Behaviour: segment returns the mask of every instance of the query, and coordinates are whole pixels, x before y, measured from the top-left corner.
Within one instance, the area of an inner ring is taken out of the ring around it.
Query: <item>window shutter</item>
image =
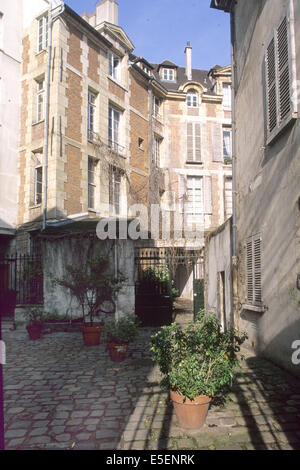
[[[193,142],[193,123],[187,123],[187,161],[193,161],[193,147],[194,149]]]
[[[251,304],[253,301],[253,255],[252,242],[252,238],[246,241],[246,262],[247,282],[247,299]]]
[[[275,41],[273,38],[267,49],[266,58],[266,83],[267,95],[268,117],[268,129],[270,133],[276,127],[277,123],[277,101],[276,78],[276,69],[275,46]]]
[[[213,153],[213,161],[216,162],[223,162],[223,142],[222,125],[218,123],[213,123],[212,135]]]
[[[212,190],[211,177],[209,176],[204,176],[203,180],[204,182],[204,213],[207,214],[212,214]]]
[[[289,46],[288,27],[288,23],[286,16],[278,28],[276,33],[277,35],[278,59],[278,80],[279,94],[278,92],[279,100],[279,123],[290,113],[291,109],[291,93],[290,82],[289,59]]]
[[[201,123],[189,122],[187,124],[187,161],[190,162],[201,162]]]
[[[247,299],[249,303],[256,304],[261,304],[262,300],[262,257],[261,238],[260,233],[248,239],[246,243],[246,261],[247,283]]]
[[[260,303],[262,300],[262,293],[261,272],[261,239],[259,235],[255,237],[254,237],[253,241],[254,267],[254,301]]]
[[[201,127],[200,123],[196,123],[194,124],[195,138],[195,161],[197,162],[201,162]]]

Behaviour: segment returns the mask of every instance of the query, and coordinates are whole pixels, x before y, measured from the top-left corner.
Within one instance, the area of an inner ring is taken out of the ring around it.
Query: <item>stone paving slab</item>
[[[16,331],[4,331],[3,338],[6,343],[7,363],[4,367],[5,440],[7,449],[20,450],[26,449],[105,450],[193,450],[198,449],[209,450],[300,449],[300,381],[262,358],[253,357],[247,353],[239,374],[225,405],[212,404],[204,427],[199,430],[191,431],[180,428],[167,392],[161,390],[159,386],[160,374],[152,362],[149,351],[149,340],[155,329],[143,328],[138,341],[130,346],[127,359],[121,363],[115,363],[110,360],[105,345],[89,348],[84,346],[80,332],[55,332],[45,335],[38,341],[30,341],[24,328],[18,327]]]

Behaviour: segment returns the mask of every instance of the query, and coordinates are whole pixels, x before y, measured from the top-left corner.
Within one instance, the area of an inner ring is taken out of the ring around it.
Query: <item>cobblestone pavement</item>
[[[156,330],[147,328],[142,330],[139,340],[130,346],[127,359],[121,363],[111,363],[103,342],[97,347],[84,347],[80,332],[46,334],[39,341],[30,341],[24,328],[18,327],[16,331],[4,331],[3,336],[7,350],[7,363],[4,368],[5,412],[5,437],[7,449],[110,449],[138,450],[235,449],[300,449],[300,384],[298,380],[285,373],[267,361],[249,355],[243,362],[241,371],[225,406],[211,405],[205,426],[199,431],[189,431],[179,428],[167,392],[162,392],[159,386],[159,371],[153,366],[148,349],[150,335]]]

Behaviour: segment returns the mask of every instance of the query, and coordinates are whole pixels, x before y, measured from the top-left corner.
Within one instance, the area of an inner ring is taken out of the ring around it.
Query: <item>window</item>
[[[160,98],[156,97],[154,97],[154,106],[153,113],[156,118],[160,119],[161,117],[161,108],[162,100]]]
[[[274,30],[273,36],[267,47],[265,55],[265,64],[266,76],[265,87],[266,93],[267,143],[271,143],[272,139],[289,123],[291,119],[297,117],[297,100],[293,93],[296,88],[296,74],[294,62],[295,50],[293,39],[294,35],[294,25],[293,8],[292,3],[288,13],[281,22]]]
[[[187,99],[186,97],[187,106],[190,107],[197,107],[198,105],[198,95],[196,91],[194,90],[189,90],[187,93]]]
[[[224,190],[224,204],[225,216],[225,220],[227,220],[232,214],[232,178],[230,177],[225,177]]]
[[[199,176],[187,176],[187,201],[185,204],[185,214],[187,214],[187,219],[186,219],[188,226],[195,224],[199,225],[203,223],[203,177]]]
[[[164,80],[173,81],[175,80],[174,71],[173,69],[164,68],[163,71],[163,78]]]
[[[93,209],[95,209],[95,193],[96,189],[95,178],[95,174],[97,163],[92,157],[89,157],[88,160],[88,208]]]
[[[43,79],[37,80],[36,81],[36,107],[37,105],[36,112],[36,122],[40,122],[40,121],[44,120],[45,108],[45,87],[44,89],[45,82],[44,77]]]
[[[160,165],[161,149],[162,139],[158,137],[154,137],[154,141],[153,158],[153,162],[156,167],[157,167]]]
[[[112,53],[110,53],[109,56],[109,75],[113,78],[118,81],[120,81],[120,74],[121,64],[121,60],[119,57]]]
[[[108,140],[110,148],[111,148],[117,152],[119,151],[120,131],[120,111],[119,111],[112,107],[109,107],[109,121],[108,136]]]
[[[227,159],[231,159],[232,157],[232,133],[231,129],[223,129],[223,156],[225,163]]]
[[[88,93],[88,138],[89,140],[93,140],[94,136],[95,124],[96,104],[96,100],[97,98],[96,94],[90,91]]]
[[[229,84],[223,83],[222,88],[223,86],[223,108],[227,110],[230,110],[231,108],[231,85]]]
[[[35,189],[34,200],[34,204],[37,205],[41,204],[42,200],[42,179],[43,171],[42,166],[35,167],[34,191]]]
[[[144,139],[140,137],[138,139],[138,145],[139,149],[143,150],[143,147]]]
[[[195,162],[196,163],[201,163],[201,124],[194,122],[188,122],[187,125],[187,162],[191,163]]]
[[[247,302],[251,305],[261,305],[262,301],[262,285],[261,281],[262,251],[261,238],[260,233],[247,239],[246,244],[246,264],[247,286]]]
[[[121,172],[118,168],[114,167],[111,168],[110,190],[110,204],[112,207],[112,211],[113,215],[120,215],[120,206],[121,208],[120,202],[121,186],[122,176]]]
[[[41,51],[46,49],[48,44],[48,15],[45,15],[38,20],[38,41],[37,48],[38,52],[42,52]]]

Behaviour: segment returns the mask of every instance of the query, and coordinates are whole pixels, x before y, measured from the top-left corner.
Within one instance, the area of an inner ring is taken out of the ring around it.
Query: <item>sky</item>
[[[160,63],[167,59],[180,66],[185,67],[185,56],[184,51],[188,40],[192,47],[192,62],[193,68],[208,70],[215,65],[225,66],[230,64],[230,23],[229,14],[210,8],[210,0],[118,0],[119,8],[119,23],[135,46],[134,54],[143,57],[152,63]],[[67,0],[64,2],[80,15],[85,11],[89,13],[94,12],[99,1],[93,0]]]

